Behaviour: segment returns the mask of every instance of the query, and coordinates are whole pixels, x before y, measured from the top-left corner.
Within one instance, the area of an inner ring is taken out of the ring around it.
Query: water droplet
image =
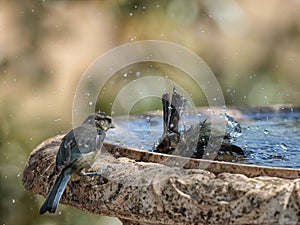
[[[234,118],[230,116],[226,115],[227,124],[226,127],[226,132],[230,137],[234,138],[234,139],[238,137],[242,134],[242,130],[240,124],[234,120]]]
[[[12,203],[15,204],[16,200],[14,199],[12,199]]]
[[[89,105],[92,106],[93,104],[92,100],[91,102],[90,100]]]
[[[54,120],[54,122],[58,122],[61,121],[61,118],[58,118]]]
[[[128,75],[127,71],[126,73],[122,74],[124,75],[122,76],[126,78]]]
[[[146,118],[146,122],[149,123],[150,123],[151,119],[148,115]]]
[[[269,130],[265,129],[264,132],[264,134],[268,135],[269,134]]]
[[[284,151],[288,150],[288,148],[286,144],[285,143],[281,143],[280,146]]]
[[[140,77],[141,76],[141,72],[138,71],[135,73],[136,77]]]
[[[133,15],[132,11],[130,14],[129,12],[129,16],[133,16]]]
[[[86,141],[84,145],[85,148],[89,148],[89,145]]]
[[[132,41],[136,40],[136,36],[135,35],[131,37],[130,41]]]

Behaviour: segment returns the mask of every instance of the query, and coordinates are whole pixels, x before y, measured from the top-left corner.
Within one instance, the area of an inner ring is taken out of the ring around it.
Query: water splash
[[[235,122],[234,118],[226,114],[225,118],[227,122],[226,129],[226,134],[230,137],[228,138],[233,138],[234,140],[240,136],[241,136],[242,132],[242,130],[240,125],[236,120]]]

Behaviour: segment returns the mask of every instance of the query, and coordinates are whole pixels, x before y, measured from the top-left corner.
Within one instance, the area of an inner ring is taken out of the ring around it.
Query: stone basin
[[[162,154],[157,154],[152,152],[153,144],[158,140],[162,133],[162,113],[158,111],[126,117],[123,116],[114,118],[117,129],[109,133],[107,139],[107,143],[118,146],[114,150],[115,156],[123,156],[137,160],[153,162],[161,162],[165,164],[184,167],[185,168],[196,168],[207,169],[213,172],[227,172],[240,173],[251,177],[255,176],[264,175],[286,178],[298,178],[300,173],[300,149],[299,145],[300,141],[300,108],[289,106],[255,107],[244,107],[233,107],[227,108],[227,114],[234,117],[240,124],[242,128],[242,134],[233,144],[242,148],[245,152],[245,157],[224,162],[217,161],[181,158],[181,157]],[[211,111],[206,108],[198,108],[198,113],[204,116],[210,116]]]
[[[152,224],[287,224],[300,224],[300,174],[298,153],[299,133],[299,108],[282,106],[255,108],[237,107],[226,110],[232,116],[240,123],[247,138],[247,146],[242,146],[248,154],[244,160],[229,162],[187,158],[174,155],[155,153],[151,151],[152,144],[161,134],[161,112],[150,113],[125,117],[116,117],[112,119],[118,128],[113,132],[109,132],[101,155],[91,167],[91,171],[101,171],[101,178],[85,176],[66,188],[60,203],[70,205],[79,209],[102,215],[117,217],[122,221],[124,225],[131,224],[147,225]],[[54,181],[52,174],[55,166],[55,157],[63,135],[50,138],[42,143],[33,150],[24,169],[22,181],[25,188],[33,193],[46,196]],[[264,157],[258,157],[256,165],[252,160],[251,154],[256,157],[257,149],[252,143],[262,146],[261,149],[267,151],[266,155],[272,156],[273,146],[281,148],[285,151],[284,157],[267,157],[267,164]],[[210,112],[202,108],[198,112],[205,114]],[[289,163],[282,164],[277,163],[288,159]],[[252,131],[252,127],[256,128],[253,132],[245,133],[245,131]],[[243,140],[234,144],[244,144]],[[293,157],[288,156],[292,151]],[[260,126],[256,130],[258,121]]]

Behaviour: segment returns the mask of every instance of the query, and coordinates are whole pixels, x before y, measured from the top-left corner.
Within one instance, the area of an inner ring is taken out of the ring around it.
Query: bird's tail
[[[57,178],[54,185],[51,190],[47,198],[44,203],[41,207],[39,213],[42,214],[46,213],[47,211],[50,213],[54,213],[56,210],[59,203],[61,197],[69,180],[71,176],[71,173],[68,169],[63,171],[62,172]]]

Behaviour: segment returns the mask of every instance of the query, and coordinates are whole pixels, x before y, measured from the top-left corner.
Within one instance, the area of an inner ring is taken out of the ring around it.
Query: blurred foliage
[[[216,76],[222,88],[227,104],[240,105],[300,104],[300,79],[299,75],[300,55],[300,2],[296,0],[281,1],[273,0],[263,2],[247,0],[234,1],[210,0],[194,0],[184,1],[180,0],[92,1],[55,1],[45,0],[19,1],[0,1],[0,154],[0,224],[113,224],[104,217],[95,216],[68,207],[60,206],[59,213],[53,216],[39,216],[37,213],[43,199],[24,190],[21,183],[21,174],[28,156],[34,147],[46,138],[65,131],[71,128],[72,101],[76,86],[85,70],[94,59],[112,48],[127,42],[149,39],[155,39],[169,41],[185,46],[198,54],[209,66]],[[181,72],[168,66],[148,63],[124,68],[107,82],[105,91],[100,94],[97,107],[109,112],[114,98],[120,89],[138,77],[131,75],[139,72],[143,77],[150,73],[168,77],[175,80],[190,91],[190,95],[197,105],[206,105],[205,96]],[[149,110],[149,99],[143,103],[139,102],[132,113]],[[150,104],[155,108],[161,107],[157,99]],[[125,72],[131,76],[124,77]]]

